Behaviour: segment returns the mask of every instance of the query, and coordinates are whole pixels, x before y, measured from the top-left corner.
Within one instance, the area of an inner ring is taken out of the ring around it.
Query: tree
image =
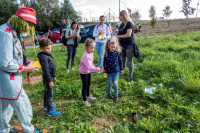
[[[151,6],[149,12],[149,16],[151,20],[150,19],[150,24],[152,27],[153,28],[154,28],[157,21],[156,16],[156,11],[154,6]]]
[[[168,28],[170,24],[170,20],[168,19],[172,13],[171,8],[170,10],[170,6],[167,5],[163,10],[163,15],[167,20]]]
[[[141,16],[138,10],[136,10],[132,12],[132,10],[128,8],[127,8],[129,15],[133,22],[134,21],[138,21],[139,20]]]
[[[137,21],[140,20],[141,15],[140,15],[139,11],[135,10],[137,11],[135,11],[131,14],[131,18],[133,21]]]
[[[14,15],[18,7],[16,0],[0,0],[0,24],[4,23],[13,15]]]
[[[76,20],[80,18],[81,17],[76,14],[78,14],[73,7],[69,0],[64,0],[64,1],[61,5],[61,15],[62,19],[67,18],[72,20]]]
[[[192,7],[191,6],[191,1],[193,0],[182,0],[182,4],[183,3],[181,12],[184,14],[187,19],[188,19],[189,15],[193,15],[196,9]]]

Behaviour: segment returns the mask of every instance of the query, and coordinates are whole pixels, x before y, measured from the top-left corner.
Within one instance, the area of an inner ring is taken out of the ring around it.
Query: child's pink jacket
[[[93,64],[93,53],[89,53],[85,52],[82,58],[81,57],[80,67],[79,71],[80,69],[80,74],[87,74],[95,72],[97,72],[101,69],[97,67]]]

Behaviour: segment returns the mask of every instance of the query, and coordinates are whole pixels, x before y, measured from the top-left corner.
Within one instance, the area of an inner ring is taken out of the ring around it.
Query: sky
[[[145,20],[149,19],[149,9],[151,5],[155,6],[156,10],[157,18],[162,17],[162,11],[166,5],[168,5],[172,8],[171,9],[173,12],[170,17],[171,19],[176,18],[184,18],[184,17],[183,13],[180,12],[182,7],[182,0],[121,0],[121,9],[125,9],[129,8],[133,10],[137,10],[139,11],[141,15],[141,19]],[[116,16],[117,16],[119,11],[119,0],[70,0],[72,4],[77,11],[81,12],[81,16],[84,18],[88,18],[88,19],[93,17],[97,18],[101,15],[107,15],[110,7],[110,13]],[[196,8],[197,6],[198,1],[200,2],[200,0],[196,0],[192,0],[192,6]],[[200,17],[200,12],[198,12],[198,16]],[[196,16],[196,12],[195,15],[192,17]]]

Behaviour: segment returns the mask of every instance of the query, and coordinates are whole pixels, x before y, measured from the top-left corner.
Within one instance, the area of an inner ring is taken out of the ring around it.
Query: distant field
[[[59,110],[64,112],[63,116],[57,119],[53,119],[45,116],[42,110],[42,98],[43,88],[42,83],[32,86],[26,85],[24,86],[29,96],[33,106],[34,114],[33,122],[39,129],[47,128],[50,133],[147,133],[200,133],[200,77],[200,32],[192,32],[190,33],[185,33],[150,36],[147,37],[138,35],[137,43],[141,50],[145,61],[141,62],[134,61],[135,66],[134,81],[128,83],[125,79],[127,76],[127,72],[121,76],[119,85],[120,89],[119,91],[120,95],[119,102],[115,104],[112,101],[105,98],[106,79],[103,76],[103,74],[93,74],[91,91],[93,95],[97,97],[97,101],[90,108],[86,108],[82,103],[81,98],[81,84],[78,70],[79,62],[83,52],[83,46],[78,47],[78,52],[75,70],[71,74],[67,74],[65,68],[65,52],[60,52],[59,48],[55,48],[53,52],[57,66],[57,79],[54,96],[54,100]],[[132,123],[128,117],[134,112],[138,113],[139,119],[136,123]],[[153,95],[144,93],[145,87],[157,87]],[[29,49],[29,57],[35,58],[34,51]]]
[[[140,35],[152,35],[164,33],[172,33],[183,32],[200,31],[200,18],[191,18],[189,19],[177,19],[171,20],[169,28],[166,21],[167,20],[159,20],[156,25],[155,28],[152,28],[149,21],[138,21],[140,22],[142,27]],[[89,25],[94,24],[96,23],[82,23],[85,25]],[[114,31],[116,23],[112,23],[113,27]]]

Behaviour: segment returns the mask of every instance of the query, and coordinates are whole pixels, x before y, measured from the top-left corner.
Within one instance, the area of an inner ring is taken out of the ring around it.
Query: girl
[[[93,97],[91,97],[89,92],[91,79],[91,73],[98,72],[100,72],[100,68],[99,67],[95,67],[93,63],[93,54],[95,46],[95,42],[91,39],[87,39],[85,43],[85,52],[81,60],[80,65],[80,74],[82,82],[82,95],[84,103],[87,106],[91,106],[90,102],[93,100],[97,99]]]
[[[122,63],[121,54],[120,56],[121,50],[121,49],[119,45],[118,40],[116,37],[113,37],[107,42],[106,47],[106,51],[104,59],[104,68],[105,74],[106,72],[108,76],[106,77],[108,78],[107,83],[107,96],[112,99],[112,83],[114,87],[114,89],[115,94],[113,100],[115,102],[116,102],[118,98],[118,82],[119,76],[123,68]]]
[[[74,64],[74,59],[76,54],[77,42],[80,38],[78,26],[76,22],[72,22],[71,27],[71,29],[67,32],[66,32],[65,36],[67,40],[66,42],[67,44],[66,43],[67,49],[67,56],[68,56],[66,64],[67,69],[67,73],[69,73],[69,68],[71,68],[71,70]],[[69,66],[70,65],[72,66]]]

